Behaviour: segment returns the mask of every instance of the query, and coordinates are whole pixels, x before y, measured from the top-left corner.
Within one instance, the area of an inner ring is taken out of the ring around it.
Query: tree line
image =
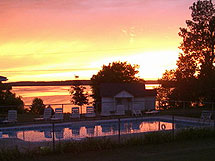
[[[215,6],[211,0],[197,0],[199,1],[192,3],[194,4],[190,7],[191,13],[191,20],[186,20],[186,28],[180,28],[179,36],[183,39],[178,49],[182,49],[177,61],[177,67],[178,68],[166,71],[160,81],[163,82],[167,82],[164,86],[158,89],[158,100],[160,101],[160,105],[167,108],[174,107],[182,107],[180,101],[189,101],[198,105],[200,104],[204,104],[204,102],[215,102],[215,68],[214,63],[215,55],[214,51],[215,43]]]

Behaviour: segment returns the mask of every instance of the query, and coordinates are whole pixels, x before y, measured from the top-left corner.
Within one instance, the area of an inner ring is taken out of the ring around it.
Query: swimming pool
[[[22,126],[10,127],[4,128],[0,128],[1,135],[0,136],[2,138],[17,138],[21,140],[31,142],[35,142],[52,141],[53,137],[53,132],[56,140],[61,140],[80,139],[88,137],[94,137],[107,136],[118,135],[120,128],[120,134],[125,134],[140,133],[165,130],[170,130],[174,127],[176,129],[188,127],[194,127],[199,126],[199,123],[195,122],[183,121],[179,121],[175,120],[174,125],[170,119],[152,118],[132,118],[130,119],[121,119],[120,124],[117,119],[110,120],[90,121],[75,122],[63,123],[56,123],[54,126],[54,133],[52,124],[46,124]]]

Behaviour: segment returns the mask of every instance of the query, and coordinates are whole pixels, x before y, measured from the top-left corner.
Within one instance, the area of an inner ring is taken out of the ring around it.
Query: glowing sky
[[[188,9],[195,0],[96,0],[0,0],[0,7],[0,75],[5,76],[11,81],[45,80],[65,80],[74,79],[74,75],[79,75],[81,79],[88,79],[100,70],[102,65],[110,62],[119,60],[140,65],[140,76],[146,79],[159,78],[166,69],[170,69],[175,67],[176,60],[179,52],[178,47],[182,39],[178,35],[179,27],[185,27],[185,20],[190,18],[190,10]]]

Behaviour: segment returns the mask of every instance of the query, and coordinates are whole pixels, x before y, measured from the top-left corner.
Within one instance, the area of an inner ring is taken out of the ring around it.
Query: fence
[[[119,142],[123,141],[125,137],[128,138],[134,135],[138,135],[142,134],[146,132],[161,131],[174,129],[174,123],[166,122],[159,120],[151,120],[145,121],[147,120],[135,119],[131,120],[121,119],[120,117],[114,120],[95,122],[93,121],[82,123],[73,122],[73,123],[65,125],[53,122],[42,126],[33,126],[14,128],[0,128],[2,138],[8,138],[11,144],[6,143],[2,143],[0,138],[1,146],[4,147],[17,146],[23,149],[32,149],[38,146],[43,147],[50,147],[55,151],[56,146],[61,144],[67,141],[77,141],[92,137],[100,138],[103,137],[109,137]]]
[[[80,141],[89,138],[93,137],[98,138],[108,137],[120,143],[126,139],[131,138],[135,136],[143,136],[146,134],[153,132],[171,132],[172,136],[172,139],[174,139],[175,133],[179,130],[186,128],[198,128],[207,127],[214,128],[215,122],[211,119],[195,118],[180,116],[176,116],[172,114],[167,115],[165,114],[158,114],[154,115],[146,115],[138,117],[134,117],[124,118],[120,117],[111,118],[107,118],[99,120],[82,120],[81,122],[77,120],[69,122],[50,122],[30,124],[26,125],[22,125],[10,127],[0,127],[0,143],[1,147],[12,147],[17,146],[23,150],[32,149],[36,147],[49,147],[54,150],[58,146],[66,142]],[[3,138],[7,138],[6,140]]]
[[[97,109],[100,109],[104,108],[112,109],[109,111],[113,111],[117,109],[117,105],[124,105],[126,111],[128,111],[134,109],[140,109],[141,111],[145,111],[149,110],[158,109],[160,110],[172,108],[172,109],[179,108],[184,109],[189,108],[193,108],[197,107],[211,109],[209,110],[214,110],[215,104],[215,102],[205,102],[185,101],[176,101],[172,100],[167,101],[149,100],[134,101],[128,98],[124,98],[126,99],[111,101],[105,101],[101,102],[91,103],[87,105],[83,105],[81,108],[79,105],[79,110],[81,114],[87,113],[86,112],[86,107],[89,106],[94,106],[96,110]],[[71,113],[71,108],[75,106],[77,107],[78,106],[70,103],[57,103],[59,104],[45,104],[46,108],[49,105],[54,109],[57,108],[63,108],[64,113]],[[10,109],[16,109],[19,111],[18,112],[23,110],[23,106],[9,105],[0,105],[0,113],[6,113]],[[24,105],[24,109],[29,109],[31,105]]]
[[[0,147],[5,147],[10,146],[14,147],[15,145],[23,149],[31,149],[39,146],[42,147],[51,147],[54,151],[57,145],[58,146],[68,141],[79,141],[88,138],[94,137],[98,138],[109,137],[117,141],[117,142],[121,142],[131,137],[144,135],[148,133],[155,132],[171,132],[173,140],[175,135],[179,130],[186,128],[199,128],[206,127],[213,128],[215,127],[215,123],[213,107],[205,106],[195,108],[178,108],[166,110],[158,112],[145,113],[145,111],[142,111],[142,114],[138,116],[134,116],[128,113],[125,114],[125,116],[116,116],[112,115],[104,117],[98,116],[94,118],[84,118],[71,120],[65,120],[62,122],[49,121],[41,122],[19,122],[11,127],[5,124],[0,127]],[[51,104],[51,106],[66,108],[70,108],[73,106],[70,104]],[[137,102],[137,101],[132,103],[139,104],[145,103],[143,101]],[[20,117],[25,117],[29,114],[18,115]],[[102,102],[107,104],[115,102]]]
[[[201,107],[205,107],[211,109],[211,110],[214,109],[215,105],[215,102],[211,102],[201,101],[197,102],[199,101],[181,101],[170,100],[166,101],[156,101],[156,107],[159,109],[177,108],[190,108]]]

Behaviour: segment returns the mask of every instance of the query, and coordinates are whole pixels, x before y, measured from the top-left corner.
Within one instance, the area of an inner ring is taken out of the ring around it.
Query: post
[[[213,119],[213,127],[215,130],[215,121],[214,108],[214,102],[212,102],[212,116],[211,116]]]
[[[174,115],[172,115],[172,138],[174,141]]]
[[[118,141],[120,145],[120,118],[118,118]]]
[[[54,121],[52,124],[52,132],[53,136],[52,134],[53,140],[53,151],[55,151],[55,137],[54,133],[55,129],[54,130],[55,126],[54,128]]]
[[[159,120],[158,127],[158,131],[160,131],[160,122]]]
[[[82,114],[82,106],[80,106],[81,112],[81,116]]]
[[[62,110],[65,111],[63,110],[64,106],[62,103],[62,105]]]
[[[23,129],[23,139],[25,142],[25,134]]]

